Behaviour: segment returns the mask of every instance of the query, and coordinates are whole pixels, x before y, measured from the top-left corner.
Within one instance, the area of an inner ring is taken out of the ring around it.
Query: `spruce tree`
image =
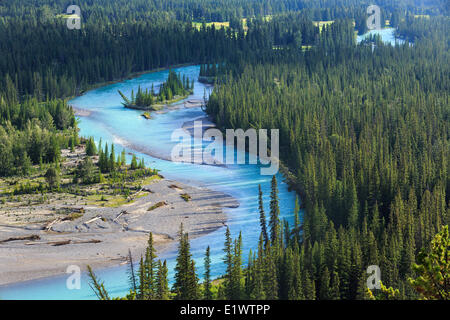
[[[301,239],[300,232],[301,226],[299,214],[300,214],[300,207],[298,197],[297,195],[295,200],[294,215],[294,228],[292,231],[294,235],[294,240],[297,244],[299,243]]]
[[[265,292],[264,279],[265,279],[264,274],[265,265],[264,254],[265,251],[264,246],[264,242],[262,232],[259,237],[257,256],[254,262],[253,267],[253,280],[254,284],[250,295],[250,299],[261,300],[266,298]]]
[[[178,253],[176,261],[175,274],[175,281],[173,286],[173,290],[175,294],[175,299],[180,300],[187,298],[186,290],[187,292],[187,280],[189,265],[186,239],[184,234],[183,225],[181,223],[179,234],[178,233],[179,238],[179,242]]]
[[[211,281],[211,268],[210,247],[208,246],[206,250],[204,262],[205,273],[204,276],[204,299],[207,300],[212,300]]]
[[[267,227],[264,209],[263,200],[263,194],[261,189],[261,185],[259,185],[258,188],[259,193],[258,198],[259,203],[260,223],[261,230],[263,237],[265,246],[266,245],[267,245],[269,238],[267,232]]]
[[[140,260],[138,273],[139,275],[139,284],[137,292],[137,298],[140,300],[144,300],[146,288],[146,282],[145,278],[146,276],[145,271],[144,260],[142,256],[141,256]]]
[[[232,274],[231,279],[231,299],[236,300],[242,299],[242,242],[242,236],[240,232],[238,239],[235,239],[234,243],[233,256]]]
[[[135,292],[136,294],[137,290],[137,278],[135,274],[135,268],[132,256],[131,251],[129,248],[128,255],[128,266],[129,264],[128,275],[129,283],[131,291]]]
[[[95,145],[94,141],[92,137],[90,137],[86,143],[86,154],[89,156],[93,156],[97,154],[97,149]]]
[[[233,293],[233,286],[232,288],[233,282],[233,246],[231,237],[229,227],[227,227],[225,235],[225,242],[224,249],[223,249],[225,253],[224,262],[226,266],[226,272],[224,278],[225,278],[224,285],[225,294],[227,299],[232,299]]]
[[[109,159],[108,167],[110,171],[114,171],[115,169],[116,164],[115,157],[115,149],[114,144],[112,144],[111,149],[111,151]]]
[[[275,175],[272,178],[271,186],[272,192],[271,190],[270,213],[270,220],[269,222],[271,239],[271,245],[275,246],[279,245],[280,239],[280,235],[281,233],[280,228],[279,213],[280,215],[278,200],[278,194],[277,181]]]
[[[137,159],[135,155],[133,153],[131,164],[131,170],[134,170],[138,168]]]
[[[190,246],[188,236],[188,234],[183,232],[183,226],[181,223],[179,234],[180,240],[176,262],[175,273],[175,281],[173,286],[173,290],[175,294],[175,300],[181,300],[198,299],[199,297],[198,278],[196,274],[194,260],[191,259]]]
[[[199,292],[198,277],[196,273],[195,263],[193,259],[190,259],[188,272],[187,281],[187,294],[186,299],[189,300],[195,300],[199,299]]]
[[[162,264],[160,260],[158,260],[158,270],[156,280],[156,299],[161,300],[168,300],[169,298],[169,293],[168,274],[168,270],[167,265],[165,259],[163,263]]]
[[[153,235],[150,231],[146,253],[144,263],[144,270],[145,274],[144,281],[145,286],[144,291],[144,299],[151,300],[155,298],[156,288],[155,284],[156,282],[156,268],[157,266],[155,250],[153,244]]]

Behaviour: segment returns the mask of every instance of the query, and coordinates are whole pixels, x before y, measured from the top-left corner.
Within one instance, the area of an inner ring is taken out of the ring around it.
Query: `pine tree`
[[[183,229],[183,224],[181,224],[179,233],[178,235],[180,240],[179,241],[178,253],[176,261],[175,274],[175,281],[173,286],[173,290],[175,294],[175,299],[182,300],[187,296],[186,292],[187,282],[187,278],[189,267],[188,255],[187,248],[186,240]]]
[[[195,300],[199,299],[199,291],[198,278],[196,272],[195,263],[193,259],[190,259],[187,282],[187,295],[186,299],[191,300]]]
[[[204,299],[207,300],[212,300],[211,281],[210,274],[211,276],[211,270],[210,268],[211,264],[210,251],[210,247],[208,246],[206,250],[204,262],[205,273],[204,276]]]
[[[298,197],[297,195],[295,200],[294,217],[294,228],[292,231],[294,235],[294,240],[297,244],[300,243],[301,238],[300,233],[301,229],[300,231],[301,226],[299,214],[300,214],[300,209]]]
[[[225,235],[225,242],[224,249],[223,249],[225,253],[224,261],[226,266],[226,272],[224,278],[225,278],[224,285],[225,292],[227,300],[228,299],[232,299],[233,295],[233,286],[232,288],[233,282],[233,247],[229,227],[227,227]]]
[[[99,281],[92,270],[90,266],[88,264],[87,268],[88,268],[89,277],[91,281],[90,285],[92,290],[93,290],[99,300],[110,300],[109,294],[108,293],[104,286],[104,283]]]
[[[253,280],[254,284],[250,295],[250,299],[261,300],[266,298],[265,292],[264,279],[264,242],[262,233],[261,232],[258,244],[258,250],[256,259],[253,265]]]
[[[232,272],[231,281],[231,299],[235,300],[242,299],[242,282],[241,284],[242,278],[242,236],[240,232],[238,239],[234,241],[233,258]]]
[[[272,190],[271,192],[270,211],[270,220],[269,222],[271,238],[270,239],[273,246],[276,246],[280,244],[280,232],[281,234],[280,228],[279,213],[278,194],[277,181],[275,175],[272,178],[271,186]]]
[[[315,300],[316,298],[315,286],[314,282],[311,278],[308,272],[303,272],[303,288],[305,299],[310,300]]]
[[[168,300],[169,298],[169,293],[168,274],[168,270],[167,265],[165,259],[163,263],[162,264],[160,260],[158,260],[158,270],[156,280],[156,288],[157,286],[156,295],[156,299],[161,300]]]
[[[137,279],[135,273],[135,268],[132,256],[131,251],[129,248],[128,255],[128,263],[129,267],[128,272],[129,284],[132,291],[136,293],[137,291]]]
[[[155,250],[153,244],[153,236],[151,232],[149,236],[144,263],[144,271],[145,275],[144,280],[144,299],[151,300],[155,298],[156,286],[155,287],[156,277],[156,272],[155,274],[157,264],[155,260],[156,258]]]
[[[421,251],[417,259],[418,263],[413,265],[414,270],[418,276],[416,279],[409,278],[410,284],[419,292],[424,299],[431,300],[450,300],[450,261],[449,257],[450,251],[450,238],[448,224],[442,228],[442,229],[434,238],[431,242],[431,250],[428,251],[424,250]]]
[[[329,298],[333,300],[339,300],[340,298],[340,284],[339,277],[338,273],[334,271],[331,278],[330,291],[330,296]]]
[[[115,151],[114,144],[112,144],[111,149],[111,151],[109,159],[108,167],[110,171],[114,171],[115,169],[116,164],[115,157]]]
[[[330,300],[331,298],[330,289],[329,284],[330,286],[330,275],[329,271],[327,267],[325,267],[320,277],[320,287],[318,296],[319,300]]]
[[[188,236],[188,234],[183,232],[183,226],[181,223],[179,234],[180,240],[176,262],[177,261],[175,269],[175,281],[173,286],[173,290],[175,294],[175,300],[187,300],[198,299],[199,295],[198,280],[195,269],[195,262],[191,259],[190,246]]]
[[[138,168],[137,159],[135,155],[133,153],[131,164],[131,170],[134,170]]]
[[[279,288],[277,272],[276,258],[274,252],[274,247],[269,247],[266,253],[264,274],[265,278],[265,290],[266,298],[270,300],[274,300],[278,299],[278,292]]]
[[[124,166],[126,163],[126,158],[125,149],[122,149],[120,160],[120,166]]]
[[[97,150],[93,139],[91,136],[86,143],[86,154],[89,156],[93,156],[97,154]]]
[[[263,200],[263,194],[261,189],[261,185],[258,186],[259,192],[259,197],[258,195],[259,202],[260,222],[261,230],[264,241],[265,246],[267,245],[269,238],[267,232],[267,227],[264,209]]]
[[[145,271],[144,260],[142,256],[141,256],[140,260],[138,273],[139,275],[139,284],[137,292],[137,299],[142,300],[144,300],[146,288],[146,282],[145,278],[146,276]]]

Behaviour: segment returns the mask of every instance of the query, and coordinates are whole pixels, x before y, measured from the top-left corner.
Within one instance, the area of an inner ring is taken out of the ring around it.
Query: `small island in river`
[[[145,88],[145,92],[139,85],[136,96],[132,90],[130,99],[119,90],[118,91],[123,100],[122,104],[127,108],[148,111],[155,111],[160,110],[163,106],[183,99],[192,94],[194,86],[194,81],[191,82],[189,78],[184,76],[181,79],[180,75],[171,70],[170,69],[167,81],[160,85],[160,89],[158,94],[156,94],[153,85],[150,90]],[[149,113],[148,116],[144,116],[148,119],[150,118]]]

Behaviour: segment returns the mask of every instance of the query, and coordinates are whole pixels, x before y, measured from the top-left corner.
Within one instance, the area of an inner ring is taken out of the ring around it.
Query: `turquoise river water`
[[[158,169],[167,178],[228,193],[237,199],[241,205],[237,208],[226,209],[230,229],[233,237],[237,237],[242,230],[244,261],[246,261],[249,250],[256,248],[260,231],[258,217],[258,184],[262,185],[266,212],[268,212],[271,176],[260,175],[260,165],[244,165],[210,166],[167,161],[170,151],[177,142],[171,141],[171,135],[173,131],[180,128],[184,122],[194,120],[206,115],[200,108],[182,108],[161,114],[154,114],[152,120],[147,120],[140,116],[142,112],[123,108],[117,89],[130,96],[132,88],[136,92],[139,85],[144,89],[150,88],[152,84],[156,87],[168,78],[168,70],[159,72],[149,73],[136,78],[96,89],[70,101],[71,105],[91,112],[90,116],[80,117],[80,135],[87,137],[93,136],[97,142],[101,138],[110,145],[114,142],[117,153],[124,149],[128,153],[134,153],[139,157],[144,157],[147,166]],[[0,299],[92,299],[96,298],[89,286],[87,276],[82,274],[81,290],[67,290],[66,285],[67,275],[46,278],[0,287]],[[199,276],[203,275],[203,260],[206,247],[211,246],[212,275],[217,276],[224,273],[223,255],[224,227],[190,241]],[[112,296],[123,296],[128,292],[127,267],[123,265],[95,270],[96,274],[105,282],[105,286]],[[290,192],[281,175],[278,174],[281,219],[285,218],[292,224],[295,196],[294,192]],[[380,30],[373,30],[357,38],[357,43],[370,34],[379,34],[384,41],[393,45],[404,42],[395,38],[393,27]],[[169,275],[173,280],[173,271],[177,249],[175,243],[171,249],[158,255],[162,259],[168,259]],[[185,99],[203,99],[205,91],[209,92],[212,88],[196,81],[193,95]],[[199,74],[199,65],[175,69],[175,71],[192,79],[197,79]]]
[[[117,89],[129,96],[133,88],[135,93],[139,85],[143,88],[150,88],[153,83],[156,87],[168,78],[168,70],[146,74],[136,78],[96,89],[70,101],[74,107],[90,111],[90,115],[79,118],[80,135],[86,137],[93,136],[97,142],[102,138],[103,143],[114,143],[117,154],[125,149],[130,162],[130,153],[134,153],[139,157],[144,157],[146,166],[159,169],[164,177],[196,186],[206,187],[232,195],[241,205],[237,208],[227,208],[228,223],[233,237],[237,237],[242,230],[244,261],[247,261],[249,250],[256,249],[260,231],[258,208],[258,184],[262,186],[267,213],[269,209],[270,182],[271,176],[260,175],[261,165],[243,164],[239,165],[213,166],[167,161],[170,151],[177,142],[170,139],[173,131],[180,128],[184,122],[197,119],[206,115],[200,108],[182,108],[159,114],[153,114],[151,120],[144,119],[139,111],[125,109],[121,104],[121,98]],[[66,285],[67,275],[41,279],[0,287],[0,299],[96,299],[89,285],[87,276],[82,274],[81,290],[67,290]],[[204,236],[191,240],[191,248],[199,276],[203,275],[203,262],[205,249],[209,244],[211,251],[213,277],[224,273],[223,250],[225,226]],[[105,286],[112,296],[120,296],[128,293],[127,266],[122,266],[93,270],[105,282]],[[295,198],[295,193],[289,191],[280,174],[278,175],[281,218],[285,218],[292,224]],[[175,265],[176,243],[171,249],[158,255],[162,259],[168,259],[169,275],[173,280],[173,269]],[[175,69],[175,71],[192,79],[197,79],[199,74],[199,65]],[[212,88],[196,81],[194,93],[185,100],[202,99],[205,91]]]

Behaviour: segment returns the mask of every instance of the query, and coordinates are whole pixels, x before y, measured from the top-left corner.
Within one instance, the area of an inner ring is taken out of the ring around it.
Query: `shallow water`
[[[397,44],[403,44],[405,41],[401,39],[395,37],[395,28],[383,28],[385,29],[377,30],[371,30],[366,33],[362,35],[358,35],[357,38],[357,43],[359,43],[367,37],[371,35],[380,35],[383,42],[388,43],[390,43],[393,47]]]
[[[156,87],[168,77],[168,70],[146,74],[130,80],[96,89],[70,101],[73,106],[91,111],[89,116],[80,118],[80,134],[86,137],[93,136],[98,143],[100,137],[104,143],[115,143],[115,152],[120,153],[124,148],[129,162],[132,158],[127,152],[133,152],[139,157],[144,157],[147,166],[161,170],[161,174],[167,178],[176,180],[196,186],[202,186],[227,193],[236,198],[240,204],[239,208],[225,209],[229,219],[228,223],[233,238],[237,237],[241,230],[243,239],[243,262],[247,261],[249,250],[256,248],[260,232],[258,206],[258,184],[261,184],[264,194],[266,217],[269,210],[271,176],[260,175],[260,165],[228,165],[224,167],[171,162],[150,156],[147,153],[165,158],[176,143],[170,140],[173,131],[180,128],[184,122],[197,119],[205,115],[201,108],[183,108],[160,114],[153,114],[151,120],[147,120],[140,116],[142,112],[123,108],[118,90],[129,96],[133,88],[136,93],[139,84],[143,89],[151,87],[152,83]],[[67,290],[66,285],[66,275],[21,283],[0,288],[0,299],[92,299],[96,298],[89,286],[87,277],[83,273],[81,290]],[[196,264],[198,274],[202,278],[204,253],[208,244],[211,248],[212,276],[224,274],[225,268],[222,260],[225,228],[221,228],[204,236],[191,240],[191,251]],[[104,269],[94,270],[112,296],[122,296],[128,292],[127,266],[118,266]],[[289,191],[280,174],[276,177],[278,181],[281,217],[292,223],[295,197],[295,193]],[[171,249],[159,255],[159,258],[168,259],[169,275],[172,281],[176,254],[176,243]],[[199,65],[174,69],[194,80],[198,78]],[[196,81],[193,95],[186,99],[203,99],[204,91],[212,88]]]

